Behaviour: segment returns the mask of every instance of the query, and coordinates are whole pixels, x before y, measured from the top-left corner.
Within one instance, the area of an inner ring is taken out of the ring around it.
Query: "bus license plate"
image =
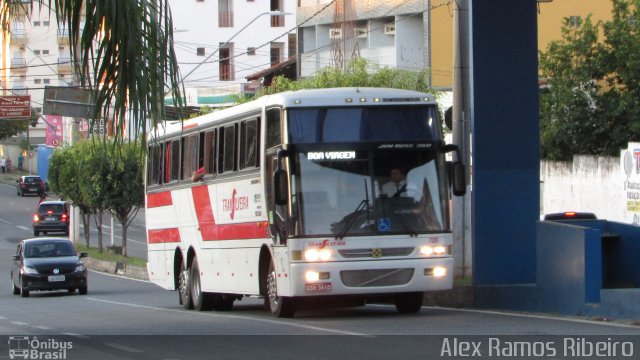
[[[48,281],[51,282],[58,282],[65,281],[65,275],[50,275],[52,276],[48,276]]]
[[[306,291],[309,292],[327,292],[331,291],[331,283],[307,283],[306,286]]]

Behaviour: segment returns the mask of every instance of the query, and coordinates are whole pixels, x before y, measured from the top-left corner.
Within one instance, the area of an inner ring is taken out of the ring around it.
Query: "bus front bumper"
[[[290,293],[284,296],[358,295],[432,291],[452,289],[453,283],[453,257],[442,257],[440,258],[426,258],[399,260],[376,260],[339,262],[297,263],[291,264],[289,277]]]

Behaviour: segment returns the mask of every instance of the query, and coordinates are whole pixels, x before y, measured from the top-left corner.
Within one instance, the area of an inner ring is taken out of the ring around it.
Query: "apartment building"
[[[49,7],[31,6],[31,1],[25,0],[20,0],[24,5],[13,16],[10,23],[10,31],[1,35],[3,44],[2,61],[4,71],[0,73],[2,84],[0,91],[3,95],[30,95],[32,110],[38,113],[42,113],[44,102],[44,87],[49,86],[76,86],[76,81],[70,55],[68,29],[58,26],[55,15],[55,11],[50,11]],[[60,137],[62,133],[61,123],[56,120],[55,125],[41,118],[35,128],[29,127],[29,139],[31,144],[45,144],[47,129]],[[26,137],[26,133],[9,141],[17,143],[22,138]],[[56,145],[60,145],[61,141],[55,140]]]
[[[247,76],[261,71],[296,55],[295,18],[297,0],[169,0],[174,22],[174,46],[186,94],[187,105],[209,106],[213,107],[229,105],[231,101],[230,95],[241,93],[253,93],[255,86],[246,80]]]

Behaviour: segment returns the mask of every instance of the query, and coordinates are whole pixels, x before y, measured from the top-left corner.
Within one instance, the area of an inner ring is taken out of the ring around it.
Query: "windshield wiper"
[[[343,229],[336,237],[336,239],[343,239],[358,217],[361,211],[366,210],[366,220],[365,225],[371,223],[370,214],[370,210],[371,206],[369,200],[369,196],[367,182],[366,178],[364,179],[365,191],[365,199],[360,202],[355,211],[348,215],[348,218]]]

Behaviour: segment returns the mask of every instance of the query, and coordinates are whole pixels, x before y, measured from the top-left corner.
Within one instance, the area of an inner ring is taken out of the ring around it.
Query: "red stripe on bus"
[[[217,237],[217,231],[209,192],[209,188],[205,184],[205,186],[192,187],[192,194],[197,218],[203,240],[215,240]]]
[[[203,241],[233,240],[238,239],[243,239],[262,238],[266,237],[266,227],[263,222],[255,222],[219,225],[215,221],[208,186],[198,186],[192,188],[192,195],[199,226]]]
[[[153,193],[147,194],[147,208],[152,208],[172,205],[172,197],[170,191],[164,191],[166,192]]]
[[[178,228],[166,228],[168,229],[148,230],[147,232],[148,244],[168,243],[177,243],[181,242],[181,240]]]

